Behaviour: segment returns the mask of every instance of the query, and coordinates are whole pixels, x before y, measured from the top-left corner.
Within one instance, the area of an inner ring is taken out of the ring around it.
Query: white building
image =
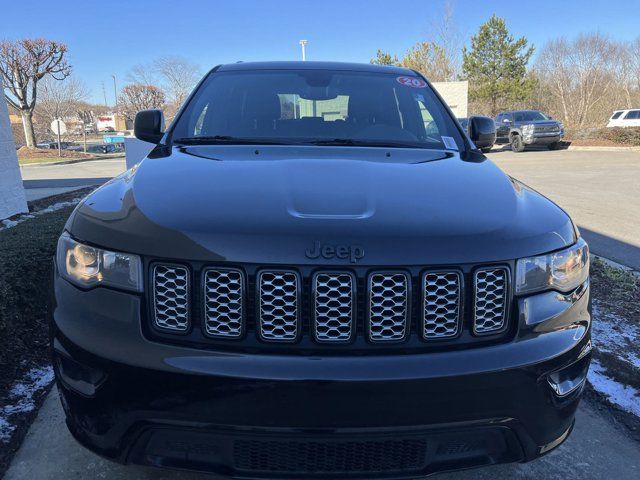
[[[27,204],[17,157],[16,150],[9,119],[8,109],[4,98],[2,86],[0,82],[0,220],[8,218],[16,214],[28,212]]]
[[[443,98],[457,118],[468,117],[468,81],[455,81],[453,82],[437,82],[431,83],[434,87]]]

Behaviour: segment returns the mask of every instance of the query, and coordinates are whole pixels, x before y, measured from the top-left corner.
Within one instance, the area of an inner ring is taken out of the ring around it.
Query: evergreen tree
[[[527,76],[527,64],[534,50],[534,46],[529,46],[525,36],[516,40],[509,32],[504,19],[498,17],[494,14],[485,24],[481,25],[478,34],[472,37],[470,51],[465,47],[463,51],[463,74],[470,84],[470,96],[472,100],[488,101],[492,114],[497,114],[499,108],[505,108],[505,103],[510,104],[528,97],[531,93],[534,86],[533,77]]]

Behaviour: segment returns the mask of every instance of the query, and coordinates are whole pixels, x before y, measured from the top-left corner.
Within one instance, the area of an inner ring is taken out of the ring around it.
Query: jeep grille
[[[262,339],[266,341],[293,341],[297,339],[299,328],[299,282],[297,273],[286,271],[261,271],[258,277],[259,305],[259,332]]]
[[[204,319],[204,325],[207,335],[214,337],[237,338],[243,334],[244,298],[244,286],[243,275],[241,271],[232,269],[206,269],[203,277]]]
[[[476,334],[485,334],[494,333],[501,330],[505,327],[506,323],[508,296],[508,271],[504,268],[484,268],[476,271],[474,285],[475,290],[474,319],[473,329]]]
[[[354,277],[348,273],[319,273],[314,276],[314,329],[315,337],[318,342],[347,342],[351,340],[353,329],[354,305]]]
[[[403,273],[376,273],[369,276],[369,339],[374,342],[391,341],[399,341],[406,338],[409,308],[409,283],[407,275]]]
[[[455,337],[459,332],[461,316],[461,302],[462,298],[461,291],[461,273],[454,271],[444,271],[442,272],[428,272],[423,277],[423,303],[422,334],[425,339],[431,339]]]
[[[187,268],[175,265],[155,265],[152,272],[154,319],[155,325],[161,329],[179,332],[183,332],[189,329],[189,305],[190,301],[189,282],[189,272]]]

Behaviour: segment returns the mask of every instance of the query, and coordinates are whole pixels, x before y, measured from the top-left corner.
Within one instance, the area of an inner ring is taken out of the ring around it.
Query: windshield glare
[[[214,72],[200,87],[173,128],[172,137],[175,142],[188,140],[214,143],[221,141],[241,143],[243,139],[273,143],[324,144],[387,146],[402,146],[437,149],[464,149],[464,142],[451,117],[428,85],[417,77],[408,77],[417,80],[412,86],[406,85],[406,78],[395,74],[347,71],[309,70],[278,70]]]
[[[538,121],[550,119],[545,115],[538,111],[523,111],[514,113],[514,118],[516,122]]]

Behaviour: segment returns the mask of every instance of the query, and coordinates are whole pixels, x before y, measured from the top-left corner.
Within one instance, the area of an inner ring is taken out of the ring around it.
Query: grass
[[[57,240],[73,208],[71,206],[57,211],[36,216],[11,228],[0,231],[0,410],[13,403],[10,394],[11,387],[31,369],[50,365],[48,313],[50,303],[52,258],[55,252]],[[12,416],[11,420],[15,428],[9,442],[0,444],[0,478],[3,474],[37,413],[37,409]],[[37,408],[43,401],[48,389],[46,389],[33,398]]]
[[[591,268],[592,292],[594,297],[598,299],[598,302],[609,310],[627,319],[632,323],[640,325],[640,278],[632,273],[618,268],[612,267],[596,258],[591,261]]]
[[[73,207],[69,207],[52,213],[42,215],[21,223],[12,228],[0,232],[0,363],[3,367],[0,377],[0,392],[6,391],[7,383],[11,383],[21,371],[32,366],[40,365],[43,360],[48,360],[48,332],[47,319],[51,280],[51,265],[58,238]]]

